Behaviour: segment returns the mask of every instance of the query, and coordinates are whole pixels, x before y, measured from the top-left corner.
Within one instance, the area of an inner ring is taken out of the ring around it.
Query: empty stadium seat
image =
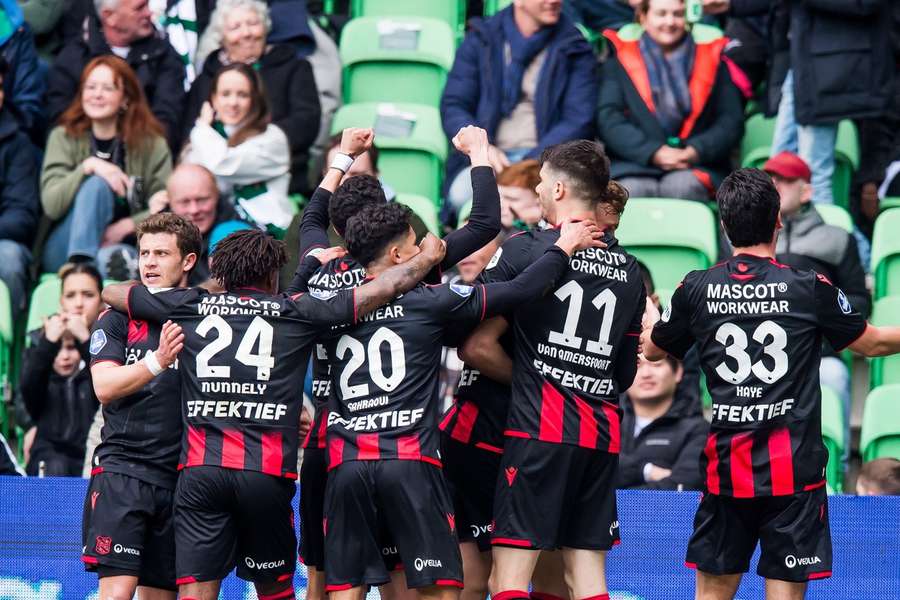
[[[442,130],[439,111],[433,107],[408,104],[366,103],[345,105],[338,110],[332,123],[332,132],[336,133],[347,127],[373,127],[375,131],[375,144],[379,151],[378,167],[382,178],[399,193],[415,194],[428,198],[437,205],[439,201],[443,165],[447,155],[447,142]]]
[[[42,328],[43,324],[43,318],[51,315],[59,311],[61,290],[61,282],[55,275],[44,279],[33,290],[29,304],[28,316],[26,324],[26,333]]]
[[[871,391],[866,399],[863,414],[860,443],[860,451],[864,461],[869,461],[877,458],[890,457],[900,459],[900,384],[881,386]]]
[[[848,211],[840,206],[836,205],[830,205],[820,204],[815,207],[824,220],[827,224],[839,227],[845,230],[850,234],[853,230],[853,223],[852,218]]]
[[[873,358],[870,362],[870,390],[885,384],[900,384],[900,354],[890,356]],[[882,298],[876,301],[873,306],[871,318],[872,324],[877,326],[900,325],[900,296],[895,295]]]
[[[405,205],[411,209],[421,220],[431,233],[438,235],[440,230],[437,210],[435,204],[428,198],[423,196],[412,194],[397,194],[395,201]]]
[[[891,209],[881,213],[876,220],[872,239],[871,262],[871,271],[875,277],[874,299],[878,299],[886,296],[900,294],[900,234],[900,209]]]
[[[412,0],[353,0],[350,14],[354,17],[400,17],[413,16],[434,18],[446,22],[454,32],[461,31],[465,22],[466,1],[462,0],[446,0],[434,1]]]
[[[454,32],[445,21],[424,17],[361,17],[349,21],[342,31],[340,42],[340,55],[344,68],[343,73],[344,99],[346,103],[369,102],[409,102],[438,107],[448,72],[452,65],[455,53]]]
[[[856,127],[850,120],[844,120],[839,123],[835,151],[835,170],[832,179],[832,187],[835,203],[845,208],[848,206],[850,184],[853,172],[859,167],[859,145]],[[775,123],[775,118],[767,118],[761,114],[754,114],[745,122],[745,132],[742,140],[740,153],[742,166],[761,168],[770,155]]]
[[[715,262],[718,253],[717,230],[713,213],[705,204],[686,200],[662,198],[634,198],[629,200],[615,236],[626,249],[647,265],[650,269],[656,288],[674,290],[689,271],[708,268]]]
[[[879,203],[879,210],[884,211],[892,208],[896,208],[900,207],[900,197],[884,197]]]
[[[843,487],[842,458],[845,445],[844,434],[845,434],[843,406],[838,394],[828,386],[822,386],[821,390],[822,400],[822,429],[823,441],[829,454],[826,470],[826,479],[831,489],[835,492],[840,493]]]

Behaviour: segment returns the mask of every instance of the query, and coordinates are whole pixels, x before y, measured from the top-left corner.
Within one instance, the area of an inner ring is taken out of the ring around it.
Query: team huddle
[[[342,177],[374,140],[372,130],[346,129],[340,151],[304,211],[300,225],[299,266],[281,294],[277,275],[287,259],[285,245],[259,230],[237,231],[218,243],[210,259],[211,281],[197,288],[186,287],[203,242],[196,227],[169,212],[155,215],[138,226],[141,283],[107,285],[102,298],[111,306],[96,323],[90,342],[92,379],[106,419],[84,507],[82,561],[100,577],[100,598],[175,598],[216,599],[221,581],[232,570],[255,585],[260,600],[294,598],[293,576],[298,549],[291,501],[301,480],[299,557],[309,570],[308,599],[360,600],[370,586],[381,586],[382,597],[537,599],[606,600],[605,558],[620,537],[615,492],[621,420],[618,397],[634,380],[639,352],[649,360],[679,358],[696,345],[713,401],[713,424],[699,465],[707,482],[686,561],[697,570],[697,598],[732,598],[758,541],[763,546],[759,570],[772,598],[802,598],[807,580],[830,576],[831,551],[824,474],[827,452],[821,440],[818,362],[823,335],[833,346],[871,355],[900,352],[900,329],[869,327],[840,290],[815,273],[799,271],[773,261],[780,199],[768,175],[751,169],[734,172],[718,190],[719,214],[736,255],[708,271],[688,273],[662,317],[647,299],[638,263],[614,238],[628,195],[609,175],[609,162],[598,143],[575,140],[544,151],[538,193],[546,226],[506,239],[473,285],[442,283],[442,273],[496,239],[500,229],[500,201],[484,130],[466,126],[452,141],[471,160],[472,210],[467,224],[440,240],[429,234],[418,244],[408,209],[378,194],[342,194]],[[439,374],[444,346],[457,347],[465,362],[453,406],[441,415]],[[302,387],[311,358],[313,419],[303,410]],[[344,239],[344,247],[329,247],[329,226]],[[739,308],[754,301],[762,310]]]

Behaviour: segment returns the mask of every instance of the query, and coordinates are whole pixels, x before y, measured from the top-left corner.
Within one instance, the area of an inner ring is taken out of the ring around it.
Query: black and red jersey
[[[209,294],[198,288],[174,290],[152,294],[143,286],[133,286],[128,295],[129,316],[160,323],[169,318],[183,327],[185,337],[184,348],[179,359],[182,406],[185,428],[180,467],[211,466],[256,471],[295,479],[304,370],[314,338],[330,326],[355,322],[356,313],[352,290],[323,294],[271,295],[256,289],[242,289],[219,294]]]
[[[828,456],[821,437],[821,402],[819,371],[823,335],[835,349],[843,349],[865,332],[866,321],[851,305],[847,297],[820,274],[791,268],[766,257],[738,255],[708,270],[689,273],[674,294],[669,307],[652,331],[652,340],[658,347],[679,358],[696,342],[713,405],[710,433],[700,462],[709,493],[743,498],[786,495],[814,489],[825,484],[824,472]]]
[[[571,257],[567,271],[559,280],[554,292],[534,302],[522,303],[516,308],[512,325],[515,333],[515,343],[512,394],[505,436],[568,444],[617,453],[620,445],[619,426],[621,415],[617,396],[633,379],[636,362],[637,343],[645,301],[645,291],[636,260],[621,248],[613,237],[606,234],[607,249],[592,248],[578,252]],[[558,228],[522,233],[506,241],[482,274],[486,282],[507,280],[519,273],[560,236]]]
[[[421,285],[363,318],[354,326],[329,337],[327,350],[332,364],[332,401],[329,407],[327,431],[329,469],[351,460],[410,459],[439,464],[438,420],[440,411],[439,392],[439,372],[443,340],[449,328],[458,331],[468,329],[486,317],[510,311],[517,303],[533,300],[549,289],[566,268],[568,256],[554,245],[519,276],[508,282],[472,286],[456,284]]]
[[[468,365],[463,366],[453,404],[445,414],[439,428],[451,438],[461,443],[473,445],[481,449],[497,453],[502,453],[505,429],[511,393],[510,385],[495,381]],[[500,343],[511,357],[514,352],[514,332],[509,328],[500,338]]]
[[[174,364],[137,392],[102,406],[104,423],[101,433],[101,442],[94,451],[93,472],[107,471],[127,475],[158,486],[174,489],[181,443],[182,429],[180,386],[177,359]],[[106,310],[93,326],[89,348],[92,366],[99,363],[110,362],[120,366],[137,363],[159,346],[160,327],[157,323],[129,319],[125,314],[112,310]]]

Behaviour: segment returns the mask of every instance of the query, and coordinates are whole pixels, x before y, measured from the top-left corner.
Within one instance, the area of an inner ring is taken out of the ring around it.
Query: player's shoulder
[[[361,285],[365,278],[365,269],[356,260],[348,256],[333,259],[320,266],[308,280],[308,284],[311,288],[315,287],[333,289],[342,289]]]
[[[112,308],[107,308],[101,312],[97,319],[95,327],[106,327],[123,325],[127,323],[129,319],[127,315]]]

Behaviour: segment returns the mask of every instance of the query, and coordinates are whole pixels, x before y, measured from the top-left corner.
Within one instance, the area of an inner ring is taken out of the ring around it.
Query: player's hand
[[[90,328],[87,323],[87,316],[82,314],[62,313],[62,320],[66,328],[79,342],[84,343],[90,338]]]
[[[174,363],[178,355],[183,348],[185,337],[181,327],[171,321],[166,321],[163,325],[161,330],[159,346],[155,352],[155,356],[161,367],[167,368]]]
[[[603,235],[603,231],[594,221],[586,220],[580,221],[567,221],[562,224],[560,237],[555,244],[570,256],[580,250],[592,247],[606,247],[606,244],[600,239]]]
[[[305,406],[301,410],[299,425],[299,433],[300,439],[305,439],[311,427],[312,423],[312,418],[309,412]]]
[[[420,243],[420,251],[428,257],[429,261],[433,264],[439,264],[444,258],[446,251],[446,246],[444,242],[431,233],[427,233]]]
[[[453,138],[452,142],[455,148],[462,153],[468,156],[474,161],[489,163],[489,150],[490,146],[488,139],[487,132],[482,128],[470,125],[461,128]]]
[[[642,318],[642,330],[647,330],[652,329],[655,324],[661,319],[659,310],[651,297],[647,296],[644,311]]]
[[[671,476],[672,472],[670,469],[663,468],[655,465],[649,462],[650,466],[646,478],[648,482],[653,482],[662,480]]]
[[[346,249],[340,246],[332,246],[334,247],[327,248],[313,254],[323,266],[332,260],[344,257],[347,253]]]
[[[340,152],[355,158],[359,156],[370,149],[374,142],[374,130],[371,128],[348,128],[343,130],[340,145]]]
[[[51,316],[43,318],[44,331],[44,335],[47,340],[53,343],[58,342],[65,331],[66,327],[61,315],[55,314]]]

